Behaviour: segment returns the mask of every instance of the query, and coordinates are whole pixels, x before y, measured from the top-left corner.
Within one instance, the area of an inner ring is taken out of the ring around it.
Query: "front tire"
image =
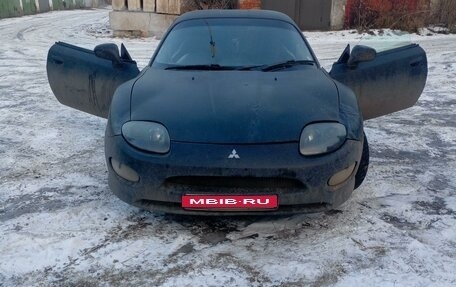
[[[355,184],[354,189],[357,189],[363,182],[367,174],[369,163],[369,147],[367,138],[364,132],[363,131],[364,138],[362,154],[358,170],[355,176]]]

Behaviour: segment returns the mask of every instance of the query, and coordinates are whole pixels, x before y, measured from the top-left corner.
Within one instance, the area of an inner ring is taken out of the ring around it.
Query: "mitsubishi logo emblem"
[[[235,149],[233,149],[231,153],[228,157],[228,159],[240,159],[240,157]]]

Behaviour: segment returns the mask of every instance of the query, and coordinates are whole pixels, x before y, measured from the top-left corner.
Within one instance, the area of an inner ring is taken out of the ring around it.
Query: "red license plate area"
[[[241,195],[182,195],[182,207],[185,209],[219,210],[225,210],[227,211],[231,210],[236,211],[241,210],[261,210],[278,209],[278,199],[277,195],[251,195],[247,196]]]

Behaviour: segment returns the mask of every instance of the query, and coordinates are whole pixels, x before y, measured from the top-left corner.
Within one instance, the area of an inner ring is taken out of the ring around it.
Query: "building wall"
[[[242,9],[261,9],[261,0],[238,0],[239,2],[239,8]]]
[[[181,0],[112,0],[112,10],[109,15],[111,28],[114,30],[114,36],[154,36],[161,37],[163,34],[172,23],[182,12],[183,5]]]
[[[154,36],[161,37],[166,30],[175,19],[176,17],[184,12],[185,6],[184,0],[112,0],[112,4],[113,10],[110,14],[110,24],[115,36],[128,36],[132,35],[149,36]],[[261,9],[261,0],[239,0],[238,4],[240,9]]]
[[[162,36],[174,19],[185,11],[185,0],[112,0],[112,4],[113,10],[110,14],[110,21],[111,27],[114,31],[114,35],[119,36],[139,35],[144,36]],[[325,11],[325,28],[320,29],[339,29],[343,28],[345,11],[345,5],[348,0],[325,0],[327,5],[317,5],[320,9]],[[287,0],[287,3],[291,1],[296,4],[290,8],[287,14],[296,14],[291,16],[298,24],[306,23],[307,18],[295,19],[297,14],[306,17],[306,14],[311,9],[307,6],[312,6],[314,2],[304,2],[305,0]],[[241,9],[260,9],[265,6],[266,0],[238,0],[238,7]],[[279,11],[282,6],[287,5],[284,0],[274,0],[274,2],[268,0],[268,5]],[[324,13],[318,10],[310,13]],[[300,11],[293,13],[293,9]],[[317,15],[311,15],[321,19]],[[303,9],[296,9],[302,6]],[[306,13],[300,13],[302,10]]]

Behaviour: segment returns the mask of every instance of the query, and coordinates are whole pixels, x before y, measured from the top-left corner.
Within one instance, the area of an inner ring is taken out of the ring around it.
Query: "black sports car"
[[[363,132],[363,121],[410,107],[417,101],[425,85],[427,74],[427,61],[425,51],[415,44],[377,53],[374,49],[364,46],[347,47],[329,74],[322,68],[302,33],[289,17],[278,12],[264,11],[211,10],[185,13],[176,20],[162,39],[148,66],[140,72],[123,45],[120,54],[116,44],[101,44],[92,51],[60,42],[52,46],[48,55],[47,69],[50,86],[58,100],[65,105],[108,119],[105,140],[105,151],[111,190],[123,201],[142,208],[173,213],[213,215],[228,214],[271,214],[320,211],[335,208],[347,200],[354,189],[360,186],[367,172],[369,160],[368,144]]]

